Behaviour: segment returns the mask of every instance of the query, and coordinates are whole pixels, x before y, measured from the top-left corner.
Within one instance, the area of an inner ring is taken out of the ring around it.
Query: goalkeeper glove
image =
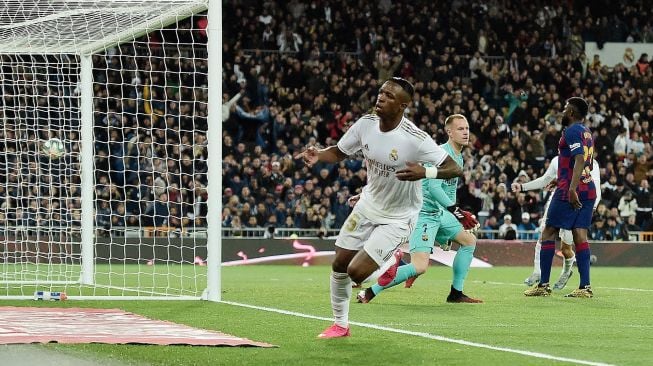
[[[480,224],[479,223],[474,215],[468,211],[463,210],[459,207],[455,205],[450,206],[446,209],[451,212],[459,221],[463,226],[464,230],[470,230],[477,229]]]

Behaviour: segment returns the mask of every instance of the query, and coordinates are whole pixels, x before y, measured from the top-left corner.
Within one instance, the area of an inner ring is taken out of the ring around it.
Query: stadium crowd
[[[645,1],[593,1],[547,2],[485,1],[421,2],[381,0],[376,8],[364,1],[260,1],[225,2],[223,13],[234,20],[223,22],[223,200],[222,226],[235,235],[247,228],[339,228],[349,213],[348,199],[365,185],[366,171],[362,160],[353,158],[335,166],[318,165],[310,169],[293,157],[308,145],[332,146],[351,124],[372,108],[380,83],[396,74],[414,82],[416,92],[407,116],[440,143],[444,143],[443,120],[452,113],[466,114],[471,128],[470,146],[465,153],[465,184],[459,187],[458,200],[480,216],[484,229],[499,231],[489,237],[511,237],[511,230],[534,230],[543,213],[543,192],[511,193],[510,182],[530,180],[542,174],[556,153],[561,132],[560,117],[566,97],[582,95],[592,104],[586,122],[594,132],[603,193],[590,234],[592,239],[628,240],[628,231],[653,230],[653,199],[649,188],[653,181],[653,152],[651,141],[653,114],[653,70],[646,54],[624,58],[624,63],[610,68],[584,54],[584,42],[653,42],[652,12]],[[145,48],[163,57],[136,57],[140,48],[129,43],[94,59],[97,224],[103,230],[133,226],[200,227],[206,224],[206,131],[207,100],[206,59],[192,57],[183,47],[166,48],[166,42],[192,44],[201,49],[206,41],[206,17],[196,17],[144,39]],[[57,205],[71,209],[59,215],[71,220],[79,201],[67,199]],[[24,183],[7,183],[8,197],[21,197]],[[5,86],[5,105],[19,94]],[[24,218],[0,216],[0,220],[16,225]],[[4,182],[17,178],[19,174],[2,174]],[[5,166],[10,167],[9,154],[1,154]],[[48,197],[47,187],[33,197]],[[531,240],[533,234],[521,233],[518,237]]]
[[[378,7],[341,1],[283,2],[268,1],[259,6],[243,4],[226,7],[239,20],[225,25],[223,106],[230,111],[224,113],[224,201],[223,227],[298,227],[303,228],[340,227],[348,213],[346,199],[365,184],[365,169],[357,159],[333,167],[319,166],[309,170],[292,157],[307,145],[331,145],[341,137],[348,125],[372,108],[380,83],[395,74],[413,81],[417,90],[408,117],[440,143],[444,142],[443,121],[450,113],[463,113],[469,118],[472,134],[471,145],[466,154],[466,184],[459,189],[459,198],[484,220],[484,230],[498,230],[502,237],[512,226],[518,230],[534,229],[542,214],[543,196],[542,192],[511,193],[510,182],[529,180],[541,175],[556,152],[561,130],[559,121],[566,97],[583,94],[593,106],[586,120],[596,136],[596,157],[601,167],[603,201],[597,211],[591,234],[594,239],[628,240],[628,231],[651,230],[652,199],[648,187],[653,181],[650,121],[653,117],[653,82],[647,54],[612,68],[601,65],[600,59],[586,59],[583,42],[653,42],[649,9],[641,2],[573,2],[573,7],[563,3],[547,6],[543,3],[493,2],[467,4],[463,1],[444,3],[381,2]]]

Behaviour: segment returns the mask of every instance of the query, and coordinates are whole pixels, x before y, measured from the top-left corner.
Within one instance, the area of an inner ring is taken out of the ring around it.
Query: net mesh
[[[64,290],[71,296],[184,296],[199,297],[206,286],[206,259],[207,113],[207,94],[206,13],[195,13],[198,2],[180,1],[137,2],[131,1],[66,1],[54,3],[2,1],[4,5],[0,20],[0,54],[3,129],[0,138],[0,225],[4,228],[0,282],[5,290],[0,295],[30,295],[36,290]],[[81,255],[81,215],[80,96],[86,89],[81,83],[79,50],[93,46],[92,65],[94,195],[94,286],[80,285]],[[43,143],[53,137],[61,138],[67,150],[62,159],[52,159],[39,152]],[[159,29],[142,34],[141,30],[150,28],[158,23]]]
[[[40,56],[1,55],[0,60],[0,86],[3,95],[0,112],[3,127],[0,134],[0,225],[4,239],[3,263],[4,269],[2,279],[9,281],[38,281],[42,280],[65,281],[78,272],[79,258],[79,225],[81,216],[79,143],[80,123],[78,107],[80,98],[73,93],[78,83],[79,68],[76,58],[68,55]],[[64,142],[67,152],[62,159],[52,159],[40,152],[42,143],[53,137],[58,138]],[[45,267],[31,266],[30,263],[57,263],[56,270],[51,272]]]

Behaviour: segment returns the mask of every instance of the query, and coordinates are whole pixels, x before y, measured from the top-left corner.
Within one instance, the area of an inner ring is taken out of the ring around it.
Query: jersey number
[[[593,158],[594,148],[593,146],[587,147],[589,146],[584,146],[584,167],[583,171],[581,175],[581,181],[586,184],[592,181],[591,173],[593,162]]]

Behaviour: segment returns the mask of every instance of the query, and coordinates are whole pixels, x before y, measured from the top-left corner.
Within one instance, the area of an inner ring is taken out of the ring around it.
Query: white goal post
[[[221,143],[222,5],[220,0],[0,0],[0,193],[0,299],[32,299],[35,291],[61,291],[70,299],[194,299],[221,300]],[[40,152],[44,142],[54,137],[63,141],[67,152],[59,159]]]

